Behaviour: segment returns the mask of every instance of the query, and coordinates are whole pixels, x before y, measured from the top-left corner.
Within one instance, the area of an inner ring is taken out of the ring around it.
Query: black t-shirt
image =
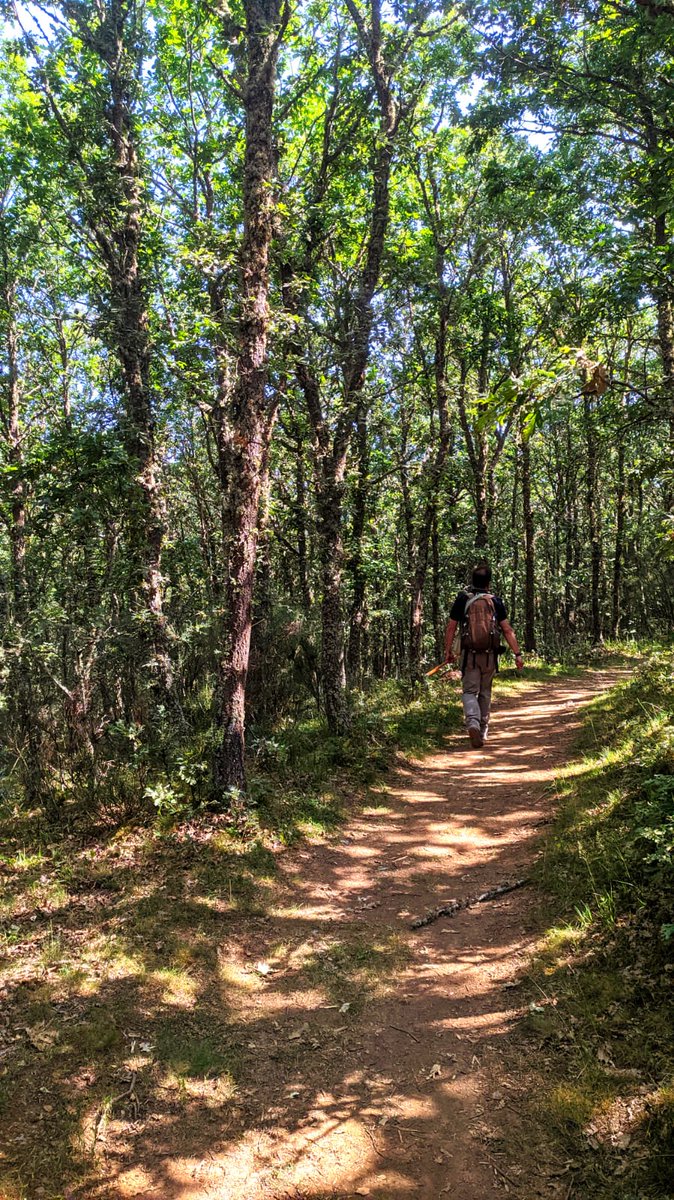
[[[471,593],[462,590],[456,597],[453,603],[450,613],[450,619],[460,623],[463,619],[467,602]],[[494,606],[496,619],[499,625],[507,619],[507,610],[504,601],[499,597],[494,595]]]

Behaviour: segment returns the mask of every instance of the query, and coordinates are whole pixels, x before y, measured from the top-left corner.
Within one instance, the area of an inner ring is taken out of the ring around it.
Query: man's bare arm
[[[514,654],[518,668],[521,669],[523,662],[522,657],[516,636],[508,620],[500,622],[501,629],[508,645]]]

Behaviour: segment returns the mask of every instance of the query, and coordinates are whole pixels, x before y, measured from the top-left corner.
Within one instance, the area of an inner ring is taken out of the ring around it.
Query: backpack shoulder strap
[[[464,615],[468,612],[469,608],[474,604],[476,600],[484,598],[485,599],[489,599],[493,601],[493,594],[486,592],[476,592],[470,596],[465,606]]]

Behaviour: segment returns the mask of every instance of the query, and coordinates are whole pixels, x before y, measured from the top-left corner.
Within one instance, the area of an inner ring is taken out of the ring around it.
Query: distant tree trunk
[[[510,597],[510,620],[514,625],[517,614],[517,586],[519,570],[519,555],[520,551],[518,494],[519,490],[519,482],[520,470],[519,453],[516,449],[514,461],[511,513],[512,574]]]
[[[616,517],[616,531],[614,553],[611,629],[611,636],[615,638],[619,635],[623,614],[623,590],[622,583],[625,548],[626,498],[625,465],[626,454],[624,420],[625,396],[622,397],[622,419],[618,437],[618,451],[615,505]],[[633,346],[631,328],[628,337],[624,362],[624,375],[628,379]]]
[[[346,675],[342,597],[342,583],[344,556],[342,529],[342,512],[344,485],[344,469],[340,462],[324,474],[317,498],[319,550],[321,562],[322,598],[321,604],[322,634],[321,673],[324,707],[329,729],[335,736],[343,736],[351,726],[346,691]]]
[[[477,552],[486,552],[489,544],[490,504],[490,477],[492,464],[490,464],[487,431],[483,430],[477,433],[477,474],[475,479],[477,527],[475,545]],[[485,317],[482,324],[482,336],[480,360],[478,372],[478,393],[481,399],[486,399],[489,389],[489,338],[490,330],[488,321]]]
[[[160,478],[160,462],[156,444],[154,406],[150,376],[151,352],[146,286],[141,267],[144,188],[137,146],[136,122],[133,111],[135,87],[135,45],[137,34],[128,34],[129,13],[123,0],[110,0],[105,24],[92,31],[82,15],[74,18],[87,43],[103,63],[110,91],[110,102],[106,129],[108,134],[118,202],[116,211],[106,214],[106,222],[93,217],[91,228],[109,277],[113,339],[122,371],[125,411],[123,434],[131,463],[132,497],[128,519],[129,541],[133,575],[132,586],[138,592],[149,619],[146,626],[155,683],[163,694],[172,691],[173,679],[167,624],[163,609],[162,551],[165,532],[165,507]]]
[[[564,612],[564,618],[567,631],[571,632],[575,631],[576,621],[576,611],[574,601],[573,574],[574,570],[574,553],[578,547],[575,495],[575,476],[573,472],[573,452],[570,420],[566,427],[566,465],[564,490],[565,510]]]
[[[420,675],[423,646],[423,602],[428,566],[429,548],[436,515],[436,506],[451,442],[451,431],[448,408],[447,363],[447,329],[449,317],[449,300],[445,277],[445,248],[441,242],[436,242],[436,281],[438,300],[438,314],[434,353],[434,385],[438,424],[438,439],[433,456],[428,459],[423,472],[422,485],[425,501],[420,520],[415,530],[412,549],[413,557],[410,606],[410,648],[409,655],[410,675],[414,679]]]
[[[247,705],[256,717],[261,713],[266,715],[272,712],[275,689],[274,672],[269,670],[273,653],[273,602],[270,517],[270,483],[268,466],[265,462],[259,504],[257,525],[258,533],[257,562],[255,572],[249,665],[248,693],[250,701]]]
[[[417,548],[415,568],[411,588],[410,617],[410,639],[409,650],[410,672],[412,678],[417,678],[420,672],[423,644],[423,608],[424,588],[427,571],[429,544],[429,537],[423,529],[422,534],[422,543]]]
[[[220,664],[220,690],[222,742],[214,760],[214,779],[216,792],[245,787],[245,700],[251,636],[251,619],[260,497],[268,465],[268,452],[277,406],[267,398],[267,345],[269,326],[269,260],[274,221],[272,188],[275,166],[272,123],[280,29],[280,0],[245,0],[247,76],[242,92],[245,115],[245,145],[243,191],[244,230],[241,251],[242,293],[236,380],[230,418],[229,475],[227,482],[229,545],[229,561],[224,648]]]
[[[2,299],[5,319],[6,379],[6,392],[0,407],[6,437],[8,465],[12,468],[10,481],[11,495],[9,532],[10,544],[13,616],[19,639],[16,653],[10,661],[8,694],[15,707],[20,738],[23,743],[22,773],[29,803],[36,804],[42,800],[42,765],[39,734],[34,699],[34,680],[26,649],[30,652],[29,644],[23,644],[24,628],[29,609],[29,595],[26,556],[26,507],[27,485],[24,460],[21,415],[21,384],[19,366],[18,334],[15,313],[15,285],[11,278],[7,247],[3,238],[2,250],[3,290]]]
[[[444,649],[444,631],[441,614],[441,580],[438,515],[437,506],[434,505],[431,541],[432,563],[431,611],[434,635],[435,651],[435,657],[437,662],[441,661]]]
[[[13,603],[15,619],[20,622],[26,618],[28,595],[26,564],[26,485],[22,446],[23,442],[20,415],[20,405],[21,389],[19,372],[17,327],[14,312],[14,287],[10,284],[5,284],[3,300],[5,308],[6,327],[7,381],[5,420],[8,462],[12,470],[11,481],[11,511],[10,534]],[[5,275],[9,266],[5,260]]]
[[[330,732],[338,737],[344,735],[350,727],[350,717],[346,689],[346,672],[342,589],[344,565],[343,514],[344,483],[350,434],[350,420],[343,413],[338,420],[336,431],[332,435],[323,413],[320,383],[297,348],[296,376],[303,393],[312,431],[316,514],[316,531],[321,583],[321,684],[324,708]]]
[[[477,526],[475,541],[475,547],[478,552],[486,552],[489,545],[489,517],[488,510],[489,506],[487,468],[487,444],[486,433],[481,433],[478,438],[476,463],[477,468],[474,482]]]
[[[351,431],[361,408],[373,321],[373,300],[379,282],[390,209],[390,181],[399,113],[394,94],[392,73],[383,55],[380,0],[370,0],[371,24],[369,29],[355,0],[345,0],[367,55],[380,111],[372,172],[372,200],[366,246],[356,291],[349,299],[345,348],[341,363],[343,408],[332,433],[322,406],[321,387],[307,361],[305,348],[297,345],[297,377],[305,397],[314,443],[318,543],[322,580],[322,645],[321,668],[325,709],[330,733],[340,736],[349,731],[351,721],[346,686],[342,585],[344,558],[342,529],[344,480]],[[289,308],[293,310],[293,272],[287,267],[283,286]]]
[[[619,635],[622,613],[622,573],[624,548],[625,512],[625,449],[624,440],[621,433],[618,448],[618,454],[616,492],[616,533],[613,572],[613,585],[611,635],[615,638]]]
[[[166,619],[163,610],[162,552],[165,528],[165,510],[160,478],[160,462],[155,439],[155,415],[150,377],[151,349],[146,285],[142,270],[143,217],[145,208],[144,185],[138,151],[135,100],[138,83],[142,22],[123,0],[112,0],[98,6],[62,4],[63,14],[86,49],[99,64],[105,95],[99,129],[92,135],[101,139],[91,166],[82,159],[79,129],[61,109],[58,96],[45,72],[41,71],[42,88],[81,181],[80,201],[86,228],[109,280],[107,300],[110,343],[121,369],[123,407],[122,432],[129,461],[129,499],[126,521],[132,604],[143,609],[146,618],[139,623],[144,655],[149,652],[152,683],[166,697],[174,687]],[[69,398],[64,394],[64,416],[67,427],[70,421]]]
[[[485,431],[474,432],[471,428],[468,412],[466,392],[468,377],[468,365],[465,358],[460,358],[460,376],[457,394],[457,401],[460,423],[464,437],[472,475],[472,484],[471,491],[475,510],[476,524],[475,550],[482,554],[487,551],[489,542],[488,509],[487,464],[488,449]]]
[[[598,492],[598,448],[591,397],[586,391],[583,395],[587,459],[586,499],[588,526],[591,554],[591,632],[593,645],[599,644],[603,639],[600,597],[602,555]]]
[[[307,491],[305,474],[304,447],[302,437],[298,433],[296,442],[295,465],[295,527],[297,543],[299,584],[304,608],[307,616],[311,610],[312,598],[309,578],[307,532]]]
[[[663,372],[663,414],[668,424],[668,443],[667,478],[664,499],[665,508],[670,513],[674,507],[674,436],[674,289],[668,276],[655,288],[656,296],[658,339]],[[668,213],[660,213],[655,220],[655,245],[671,255],[671,243],[668,228]]]
[[[521,466],[522,506],[525,546],[524,633],[524,646],[527,651],[536,651],[535,616],[535,537],[533,511],[531,501],[531,460],[529,439],[521,434]]]
[[[61,367],[61,393],[64,427],[68,433],[72,432],[72,412],[70,390],[69,370],[70,366],[68,348],[65,331],[65,323],[62,315],[58,314],[56,318],[56,327]]]
[[[135,573],[134,583],[144,597],[144,606],[149,615],[149,635],[155,681],[163,692],[169,692],[173,686],[173,671],[169,649],[167,621],[163,609],[163,583],[161,564],[165,527],[165,507],[160,479],[160,467],[155,438],[155,427],[150,396],[147,316],[139,289],[127,290],[119,278],[113,291],[123,293],[124,297],[115,310],[118,317],[117,338],[126,383],[127,419],[124,430],[125,442],[135,470],[134,477],[135,505],[129,514],[129,541]]]
[[[353,518],[351,532],[351,544],[350,571],[352,579],[353,595],[351,607],[347,661],[349,680],[357,685],[362,682],[364,638],[366,629],[366,577],[363,558],[363,544],[367,515],[367,495],[370,457],[366,410],[364,404],[360,404],[356,422],[357,476],[353,502]]]

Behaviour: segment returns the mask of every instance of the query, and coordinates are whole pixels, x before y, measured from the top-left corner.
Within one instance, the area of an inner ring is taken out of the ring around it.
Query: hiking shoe
[[[480,748],[484,745],[484,740],[480,729],[476,727],[469,727],[468,734],[473,748]]]

